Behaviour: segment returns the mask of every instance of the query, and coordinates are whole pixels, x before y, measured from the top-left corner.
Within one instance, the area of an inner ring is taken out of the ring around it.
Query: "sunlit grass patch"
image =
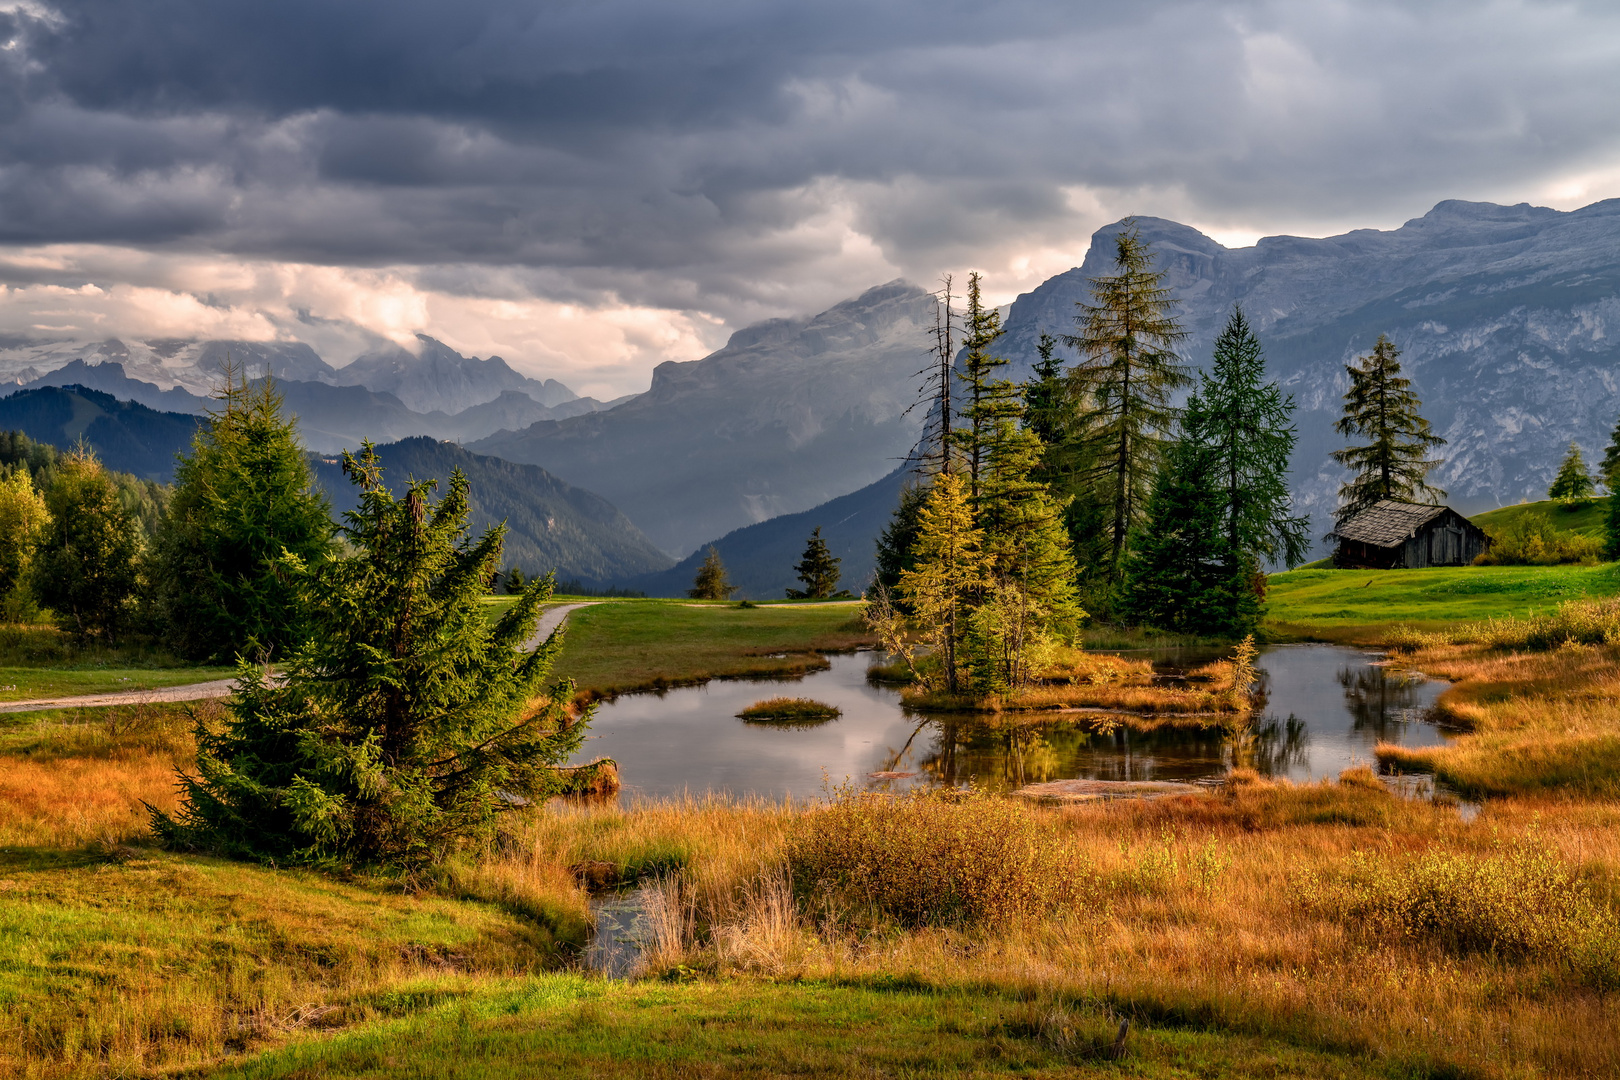
[[[739,718],[752,722],[780,722],[792,724],[813,724],[835,719],[842,715],[838,708],[812,699],[792,697],[776,697],[757,702],[743,709],[737,714]]]

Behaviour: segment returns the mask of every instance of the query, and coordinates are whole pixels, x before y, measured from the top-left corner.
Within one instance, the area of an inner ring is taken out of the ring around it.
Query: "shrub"
[[[1492,547],[1475,560],[1477,565],[1553,565],[1575,563],[1593,566],[1603,559],[1603,539],[1557,529],[1546,514],[1526,513],[1516,517],[1504,527],[1491,533]]]
[[[1369,932],[1437,946],[1458,953],[1483,953],[1518,959],[1545,959],[1571,968],[1589,982],[1606,987],[1620,986],[1620,921],[1612,909],[1596,900],[1578,878],[1550,853],[1529,845],[1486,856],[1434,851],[1393,869],[1358,854],[1346,878],[1332,885],[1309,879],[1301,888],[1306,906]]]
[[[1620,598],[1570,600],[1560,604],[1552,613],[1521,618],[1512,616],[1463,625],[1444,631],[1423,632],[1408,626],[1396,626],[1386,637],[1386,644],[1399,652],[1447,644],[1481,644],[1496,648],[1544,651],[1568,645],[1600,645],[1620,643]]]
[[[976,791],[914,792],[899,796],[855,791],[847,786],[839,790],[830,805],[803,815],[788,840],[788,860],[796,888],[803,894],[825,893],[849,907],[862,906],[907,925],[1000,924],[1032,920],[1082,901],[1092,876],[1077,848],[1038,811]]]

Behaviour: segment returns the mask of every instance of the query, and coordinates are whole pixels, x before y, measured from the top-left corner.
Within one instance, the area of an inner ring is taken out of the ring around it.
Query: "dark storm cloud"
[[[76,0],[0,13],[0,242],[101,242],[329,263],[438,265],[446,287],[492,289],[480,265],[562,300],[619,294],[632,302],[744,314],[779,306],[800,287],[837,298],[871,282],[841,280],[848,266],[884,261],[925,280],[938,268],[1043,244],[1075,247],[1103,213],[1178,211],[1215,222],[1389,220],[1446,197],[1510,191],[1567,172],[1613,165],[1620,154],[1620,30],[1608,9],[1536,4],[970,3],[513,2]],[[864,263],[846,253],[852,231],[876,246]]]

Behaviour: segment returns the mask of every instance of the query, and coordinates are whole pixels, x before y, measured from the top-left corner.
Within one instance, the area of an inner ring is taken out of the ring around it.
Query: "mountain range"
[[[277,378],[276,387],[284,400],[286,413],[298,418],[301,435],[312,449],[328,452],[357,447],[364,438],[387,441],[422,434],[442,439],[473,440],[503,429],[524,427],[539,420],[569,417],[601,408],[602,404],[590,398],[571,398],[551,406],[540,404],[525,392],[508,388],[495,398],[450,415],[438,410],[424,414],[411,410],[393,394],[354,384],[333,384]],[[129,376],[119,362],[73,360],[61,367],[11,388],[0,387],[0,392],[78,385],[161,410],[202,415],[218,404],[213,399],[196,395],[178,385],[168,390]]]
[[[206,404],[179,375],[225,353],[279,379],[312,447],[326,449],[417,435],[468,440],[476,452],[543,468],[553,477],[606,498],[668,556],[685,558],[714,541],[751,593],[775,594],[811,526],[866,522],[836,501],[878,490],[920,436],[924,409],[915,405],[934,316],[931,295],[898,280],[873,288],[818,315],[769,321],[737,331],[723,348],[700,360],[659,364],[648,392],[608,405],[578,398],[547,404],[559,385],[519,375],[503,362],[463,357],[425,337],[414,351],[385,349],[334,370],[305,346],[277,343],[250,353],[238,343],[101,343],[100,351],[60,360],[45,381],[69,379],[168,411],[197,412]],[[1265,346],[1270,370],[1298,403],[1293,488],[1319,535],[1328,531],[1342,473],[1329,460],[1348,364],[1388,333],[1437,433],[1449,440],[1434,479],[1466,513],[1541,497],[1571,439],[1598,457],[1620,405],[1620,267],[1620,199],[1571,210],[1448,201],[1394,230],[1363,229],[1328,238],[1266,237],[1250,247],[1228,248],[1184,224],[1151,217],[1133,221],[1166,276],[1189,334],[1182,351],[1192,365],[1207,364],[1212,341],[1234,305],[1242,304]],[[1093,278],[1110,272],[1119,222],[1096,231],[1082,263],[1018,297],[1005,312],[1006,333],[997,346],[1015,380],[1029,374],[1040,333],[1070,333]],[[0,365],[44,359],[49,347],[0,342]],[[875,519],[864,538],[839,538],[851,553],[882,527]]]
[[[772,320],[735,332],[725,347],[698,361],[662,363],[655,369],[650,389],[613,409],[496,434],[472,444],[473,449],[512,460],[536,463],[615,502],[664,550],[680,556],[733,529],[808,509],[882,479],[908,455],[920,433],[925,410],[913,409],[933,318],[932,295],[914,285],[895,280],[809,318]]]
[[[574,415],[604,407],[603,403],[579,396],[555,379],[537,380],[516,372],[498,355],[486,359],[464,356],[434,338],[418,334],[415,351],[393,344],[363,354],[341,368],[330,365],[307,344],[296,342],[259,342],[235,340],[125,342],[116,338],[97,342],[0,340],[0,376],[17,386],[40,385],[43,378],[54,377],[49,385],[65,385],[61,371],[116,364],[125,376],[164,391],[179,390],[197,398],[208,398],[223,379],[227,368],[235,368],[250,380],[270,376],[279,381],[361,387],[391,395],[412,413],[453,415],[516,393],[541,407],[534,415],[508,414],[525,425],[540,419]]]

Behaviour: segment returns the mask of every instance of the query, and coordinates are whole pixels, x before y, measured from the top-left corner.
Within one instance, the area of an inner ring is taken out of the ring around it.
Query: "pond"
[[[1297,781],[1334,776],[1354,764],[1373,764],[1373,747],[1381,740],[1415,747],[1440,744],[1447,736],[1424,717],[1445,684],[1383,665],[1381,656],[1345,647],[1312,645],[1272,647],[1261,654],[1258,708],[1248,733],[1238,739],[1222,728],[1134,732],[1120,725],[1100,729],[1093,720],[1038,721],[1025,714],[1016,722],[991,723],[958,714],[925,715],[902,708],[896,689],[868,684],[865,672],[881,655],[868,652],[830,656],[831,668],[794,680],[714,681],[699,687],[632,695],[601,703],[577,762],[608,755],[620,763],[623,801],[713,793],[774,799],[819,797],[828,783],[897,791],[913,785],[975,784],[993,790],[1012,790],[1029,783],[1071,779],[1195,781],[1220,777],[1236,764]],[[735,715],[756,700],[785,694],[813,698],[841,708],[841,718],[814,725],[792,726],[744,722]],[[1154,663],[1164,671],[1206,658],[1158,654]]]

